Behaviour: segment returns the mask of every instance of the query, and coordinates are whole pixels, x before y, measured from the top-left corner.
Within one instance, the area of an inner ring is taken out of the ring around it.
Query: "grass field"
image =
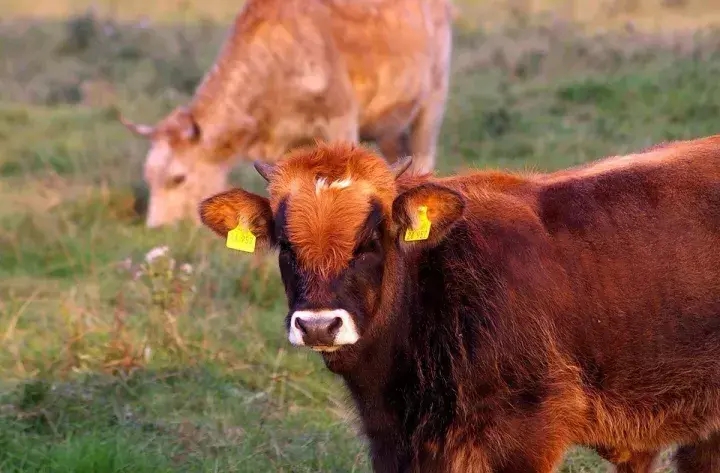
[[[122,24],[86,14],[63,19],[49,7],[43,20],[13,19],[0,22],[0,349],[0,472],[356,472],[369,472],[364,446],[355,435],[351,410],[342,385],[325,371],[319,356],[288,347],[282,325],[285,303],[273,256],[256,265],[229,251],[209,231],[188,226],[152,231],[143,228],[141,165],[146,144],[131,137],[114,118],[117,107],[137,121],[153,121],[187,98],[215,55],[226,26],[209,20],[149,27],[137,21]],[[720,132],[720,31],[707,30],[666,34],[619,31],[591,37],[566,23],[536,24],[519,21],[491,33],[463,26],[456,34],[451,98],[442,132],[440,170],[443,174],[465,166],[554,169],[616,153],[628,152],[662,140],[693,137]],[[578,448],[568,456],[563,473],[599,473],[606,468],[592,453]],[[260,191],[261,179],[246,166],[237,168],[233,180]],[[0,0],[0,8],[19,16],[30,12],[18,1]],[[152,248],[167,245],[167,253],[146,264],[145,256]],[[197,17],[197,12],[181,14],[171,5],[178,18]],[[127,2],[139,11],[150,2]]]

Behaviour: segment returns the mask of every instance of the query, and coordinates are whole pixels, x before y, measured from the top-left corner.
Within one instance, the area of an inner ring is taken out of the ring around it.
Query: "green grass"
[[[288,347],[281,322],[286,304],[273,256],[254,262],[230,252],[209,231],[188,225],[153,231],[143,228],[141,212],[145,191],[140,172],[146,144],[132,137],[115,119],[117,108],[139,121],[153,121],[186,99],[213,59],[226,26],[211,23],[147,28],[84,16],[57,22],[4,21],[0,26],[0,272],[0,472],[142,472],[146,471],[327,472],[369,471],[364,445],[355,433],[352,410],[342,385],[325,370],[318,355]],[[566,24],[552,26],[515,25],[502,32],[459,31],[456,36],[451,97],[442,133],[439,169],[444,173],[470,166],[550,170],[667,140],[717,133],[720,107],[720,32],[710,31],[667,37],[622,32],[588,38]],[[562,473],[599,473],[606,467],[594,454],[578,448],[569,454]],[[139,265],[150,248],[167,244],[175,266],[162,258],[149,267]],[[250,166],[239,166],[233,180],[259,190],[262,182]],[[189,275],[180,265],[193,265]]]

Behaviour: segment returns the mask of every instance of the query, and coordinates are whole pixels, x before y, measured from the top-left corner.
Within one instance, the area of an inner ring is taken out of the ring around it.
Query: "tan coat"
[[[240,160],[274,161],[291,148],[321,140],[375,141],[388,161],[412,153],[416,172],[434,169],[437,139],[445,108],[448,87],[451,46],[451,6],[449,0],[248,0],[236,19],[216,61],[187,106],[180,106],[155,126],[137,125],[122,119],[130,129],[153,140],[145,162],[145,178],[151,190],[147,226],[157,226],[195,215],[199,201],[226,188],[227,173]]]

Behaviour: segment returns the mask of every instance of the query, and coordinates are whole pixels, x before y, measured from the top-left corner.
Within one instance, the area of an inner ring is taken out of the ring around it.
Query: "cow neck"
[[[194,116],[203,135],[206,146],[213,151],[212,156],[212,161],[234,162],[238,156],[246,154],[255,141],[256,133],[240,123],[235,127],[232,117],[224,107],[227,107],[219,102],[218,103],[204,104],[193,111]],[[236,105],[238,109],[246,110],[244,106]]]
[[[246,85],[256,83],[246,64],[235,57],[242,57],[241,45],[228,44],[218,61],[206,75],[196,91],[190,105],[193,114],[205,138],[209,140],[208,146],[214,149],[214,159],[232,160],[237,155],[245,152],[252,140],[251,129],[243,118],[238,121],[237,116],[253,116],[253,104],[257,96],[257,91]]]

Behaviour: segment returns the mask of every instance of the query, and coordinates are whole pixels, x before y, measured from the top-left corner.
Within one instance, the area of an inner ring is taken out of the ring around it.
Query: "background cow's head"
[[[202,222],[220,236],[227,237],[229,231],[238,227],[253,233],[257,249],[279,248],[279,264],[289,306],[286,322],[289,341],[295,345],[306,346],[328,353],[355,344],[371,331],[377,315],[399,289],[396,274],[400,261],[416,250],[437,245],[464,212],[464,198],[455,191],[417,179],[418,185],[414,185],[397,196],[397,180],[409,166],[410,159],[402,160],[390,167],[384,159],[361,147],[345,144],[321,144],[316,147],[300,149],[290,153],[278,165],[256,164],[256,168],[268,182],[269,199],[237,188],[206,199],[201,205],[200,212]],[[418,209],[423,206],[432,224],[428,237],[420,241],[404,241],[405,231],[418,225]]]
[[[197,205],[202,199],[227,189],[227,176],[230,170],[230,160],[218,142],[210,137],[207,129],[203,129],[198,123],[192,112],[187,107],[178,107],[155,126],[134,124],[121,116],[122,123],[135,134],[150,139],[151,143],[144,164],[144,177],[149,189],[149,202],[146,224],[149,228],[169,224],[188,217],[197,220]]]

